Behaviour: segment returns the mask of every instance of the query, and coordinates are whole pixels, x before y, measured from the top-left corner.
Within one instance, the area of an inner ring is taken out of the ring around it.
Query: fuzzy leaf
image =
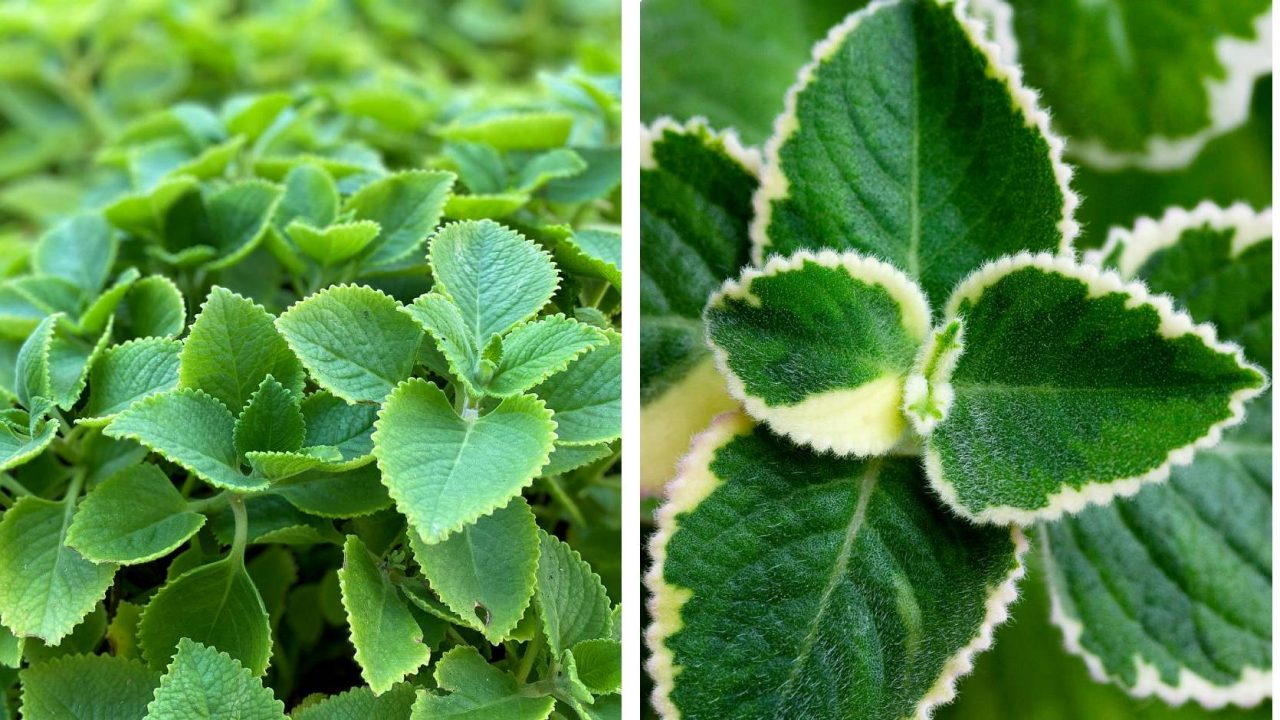
[[[261,306],[222,287],[215,287],[208,296],[187,337],[181,357],[180,383],[183,388],[196,388],[209,394],[237,416],[268,374],[299,395],[305,378],[298,360],[278,332],[270,314]]]
[[[177,388],[179,380],[179,355],[183,345],[175,340],[157,337],[130,341],[107,349],[94,363],[89,380],[89,397],[80,422],[92,425],[103,424],[141,399]]]
[[[109,717],[113,720],[143,720],[154,691],[160,685],[160,675],[139,662],[106,655],[80,655],[59,658],[28,667],[19,674],[22,691],[21,713],[24,720],[83,720]]]
[[[410,375],[423,332],[412,319],[400,312],[400,305],[390,296],[368,287],[343,285],[328,288],[297,303],[279,317],[277,327],[320,387],[349,402],[381,402],[396,385]]]
[[[130,287],[117,311],[115,329],[119,339],[128,339],[150,337],[178,337],[183,331],[186,321],[186,310],[182,295],[172,281],[163,276],[151,276],[140,279]]]
[[[204,515],[187,510],[187,503],[167,476],[154,464],[140,464],[125,469],[109,478],[93,489],[81,503],[68,530],[66,543],[92,561],[99,563],[137,564],[167,555],[195,534],[205,523]]]
[[[450,197],[444,209],[445,217],[456,220],[479,220],[504,218],[513,214],[531,201],[530,195],[519,193],[497,193],[489,194],[454,195]]]
[[[562,371],[575,359],[590,349],[608,344],[606,334],[585,324],[561,315],[555,315],[516,327],[502,339],[502,357],[485,389],[487,394],[505,397],[524,392],[556,373]]]
[[[595,347],[572,362],[567,369],[552,376],[533,390],[555,414],[557,443],[569,445],[584,445],[612,441],[621,435],[621,359],[622,342],[619,333],[605,331],[609,344]]]
[[[268,616],[260,594],[239,559],[228,557],[193,569],[162,586],[144,609],[139,626],[139,643],[145,659],[152,668],[162,669],[174,659],[174,653],[190,642],[204,644],[228,654],[254,675],[261,676],[266,670],[271,652],[271,636]]]
[[[471,411],[459,417],[442,391],[428,381],[413,379],[401,384],[385,401],[376,424],[373,449],[386,486],[399,508],[426,543],[436,543],[484,515],[504,505],[530,483],[546,463],[555,437],[555,425],[541,400],[528,395],[505,399],[487,414],[478,417]]]
[[[522,694],[515,678],[486,662],[474,648],[462,646],[452,649],[437,662],[434,674],[437,687],[449,693],[442,695],[421,691],[413,707],[412,720],[482,718],[489,720],[547,720],[555,705],[555,699],[549,696],[539,697]]]
[[[370,221],[360,221],[331,225],[321,229],[296,219],[287,226],[286,230],[291,238],[305,254],[325,265],[337,264],[357,255],[368,246],[379,233],[380,229],[377,223]]]
[[[242,456],[254,451],[269,452],[293,452],[302,448],[305,435],[305,424],[299,398],[268,374],[236,420],[234,431],[234,440],[237,452]]]
[[[397,173],[367,185],[347,200],[346,209],[352,212],[357,220],[365,220],[377,223],[381,231],[369,250],[365,263],[373,266],[393,263],[413,254],[421,248],[440,221],[444,205],[456,178],[451,172],[415,170]]]
[[[29,422],[26,428],[13,426],[7,423],[0,423],[0,473],[31,461],[41,454],[56,438],[60,424],[56,419],[41,418],[36,421],[33,432]]]
[[[457,121],[439,130],[440,135],[450,141],[463,141],[487,144],[499,150],[535,150],[559,147],[566,143],[573,125],[574,116],[565,112],[549,111],[495,114],[476,119]]]
[[[372,464],[348,472],[334,473],[319,471],[307,472],[276,484],[274,490],[302,512],[322,517],[343,518],[367,515],[391,507],[392,501],[382,483],[378,468]]]
[[[609,637],[612,624],[609,599],[600,578],[575,550],[562,541],[539,530],[540,555],[537,570],[536,590],[534,600],[551,652],[558,657],[579,642]]]
[[[413,686],[406,684],[399,684],[377,697],[368,687],[359,687],[295,709],[291,715],[292,720],[408,720],[416,695]]]
[[[189,717],[216,718],[220,720],[285,720],[284,707],[253,673],[232,656],[184,637],[177,643],[177,650],[148,708],[146,720],[165,720]]]
[[[93,563],[65,544],[74,509],[70,505],[28,496],[19,499],[0,519],[0,621],[17,635],[37,637],[54,646],[75,627],[103,597],[115,574],[115,565]]]
[[[230,186],[214,194],[207,202],[206,211],[214,246],[218,252],[218,259],[208,265],[212,269],[222,269],[236,264],[248,256],[258,245],[269,227],[270,220],[283,193],[280,187],[258,180],[248,180]]]
[[[572,150],[565,148],[558,148],[533,157],[520,169],[516,182],[516,189],[521,192],[532,193],[554,180],[572,177],[586,170],[587,164],[583,158]]]
[[[960,5],[929,0],[904,0],[874,5],[850,17],[815,49],[815,61],[803,69],[771,141],[752,231],[757,264],[772,254],[789,255],[797,249],[830,247],[884,259],[916,280],[935,303],[945,297],[958,281],[985,261],[1022,250],[1051,251],[1068,245],[1077,230],[1072,216],[1077,199],[1065,185],[1070,171],[1060,162],[1061,142],[1047,136],[1047,118],[1035,105],[1034,95],[1019,84],[1017,72],[994,61],[976,23],[964,16]]]
[[[70,217],[42,236],[35,246],[31,260],[33,270],[37,273],[65,278],[91,294],[103,289],[116,258],[118,242],[113,230],[101,215],[87,213]]]
[[[423,642],[423,634],[402,598],[358,537],[349,534],[343,547],[344,563],[338,575],[342,592],[342,600],[351,630],[351,639],[362,674],[375,694],[382,694],[430,660],[430,650]]]
[[[431,292],[418,297],[412,304],[405,307],[405,312],[417,322],[431,337],[447,363],[449,372],[463,382],[468,391],[475,395],[481,394],[482,379],[481,370],[481,348],[466,323],[458,306],[446,296],[438,292]]]
[[[538,563],[539,543],[535,518],[524,498],[516,497],[508,504],[436,544],[429,545],[412,535],[414,554],[432,588],[443,602],[469,626],[481,632],[491,644],[497,645],[507,638],[523,616],[533,594],[535,569]]]
[[[329,226],[337,216],[339,197],[338,191],[331,176],[320,167],[310,164],[300,164],[289,171],[284,182],[285,190],[275,217],[276,226],[282,230],[296,220],[311,226],[320,228]]]
[[[619,290],[622,286],[622,238],[620,233],[602,230],[585,229],[572,233],[558,241],[555,250],[556,260],[562,268],[569,272],[603,279]]]
[[[622,646],[616,639],[594,639],[577,643],[571,649],[578,677],[584,686],[594,694],[600,695],[618,692],[622,685]]]
[[[590,445],[558,445],[554,448],[547,465],[542,468],[541,475],[546,476],[560,475],[608,457],[614,453],[612,445],[605,443]]]
[[[372,461],[373,444],[371,437],[378,408],[367,404],[350,405],[325,391],[321,391],[304,398],[301,408],[306,429],[303,447],[327,446],[337,448],[345,462],[354,464]]]

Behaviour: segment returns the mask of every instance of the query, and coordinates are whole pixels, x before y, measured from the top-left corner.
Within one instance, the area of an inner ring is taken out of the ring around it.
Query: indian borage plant
[[[459,104],[415,136],[432,168],[400,169],[362,137],[369,124],[317,96],[244,96],[215,109],[187,103],[135,120],[100,156],[122,185],[93,186],[82,211],[43,234],[0,287],[0,391],[6,399],[0,447],[0,670],[3,717],[16,701],[24,718],[167,717],[207,702],[211,716],[283,717],[286,700],[295,717],[318,719],[373,712],[389,718],[440,717],[502,709],[512,717],[615,717],[620,712],[617,577],[620,338],[616,171],[596,163],[616,140],[608,93],[527,104]],[[482,156],[481,168],[520,178],[519,197],[494,210],[467,154]]]
[[[650,648],[656,707],[664,717],[925,717],[947,700],[1015,599],[1028,527],[1035,526],[1050,574],[1056,621],[1097,678],[1174,703],[1253,705],[1270,694],[1269,398],[1261,394],[1270,364],[1270,213],[1207,205],[1117,234],[1107,252],[1077,259],[1070,171],[1034,97],[959,6],[930,0],[877,2],[833,29],[793,87],[763,159],[701,123],[658,122],[647,133],[642,176],[642,364],[646,423],[697,404],[710,356],[745,411],[722,416],[697,438],[668,489],[652,547]],[[755,266],[720,286],[750,249]]]

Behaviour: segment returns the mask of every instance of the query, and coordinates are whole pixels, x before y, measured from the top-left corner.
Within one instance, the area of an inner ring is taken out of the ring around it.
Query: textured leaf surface
[[[366,515],[388,508],[393,503],[381,481],[380,473],[375,465],[366,465],[350,472],[332,473],[320,471],[308,472],[292,478],[286,483],[278,483],[274,489],[298,509],[315,516],[342,518]]]
[[[556,315],[516,327],[502,339],[502,357],[485,389],[488,393],[503,397],[521,393],[538,384],[554,373],[564,370],[574,359],[591,349],[608,343],[606,335],[593,327],[561,315]]]
[[[594,694],[606,694],[618,692],[622,684],[622,647],[618,641],[611,639],[595,639],[576,643],[571,650],[575,660],[576,671],[581,682]]]
[[[439,689],[449,692],[446,696],[426,692],[420,693],[413,707],[412,720],[426,720],[436,718],[484,718],[492,720],[546,720],[556,704],[553,697],[537,697],[521,694],[519,685],[513,677],[486,662],[472,647],[457,647],[445,654],[436,665],[434,676]]]
[[[612,627],[609,599],[599,577],[577,552],[564,542],[539,530],[540,556],[538,562],[536,588],[534,598],[549,647],[556,657],[579,642],[608,637]]]
[[[377,223],[370,221],[360,221],[337,224],[321,229],[300,221],[295,221],[286,228],[289,235],[304,253],[323,264],[333,264],[342,262],[356,255],[366,248],[379,233],[380,229]]]
[[[28,462],[40,455],[57,436],[60,421],[49,419],[41,419],[36,422],[34,434],[30,434],[30,425],[26,430],[6,424],[0,425],[0,471],[8,470]]]
[[[530,483],[547,460],[555,437],[555,423],[541,401],[527,394],[507,399],[481,417],[459,417],[442,391],[430,383],[416,378],[400,385],[381,408],[374,438],[375,452],[384,482],[398,506],[427,543],[438,542],[467,524],[503,505]]]
[[[1127,285],[1116,275],[1048,256],[1023,255],[998,262],[967,280],[950,299],[947,314],[963,320],[965,346],[948,378],[945,373],[933,384],[949,385],[955,396],[949,413],[928,438],[926,463],[933,488],[959,513],[987,522],[1025,522],[1037,518],[1050,519],[1136,490],[1143,483],[1165,479],[1170,464],[1186,464],[1196,448],[1215,445],[1224,426],[1240,421],[1241,403],[1260,392],[1265,380],[1260,370],[1244,362],[1237,347],[1222,345],[1209,330],[1174,310],[1167,299],[1151,298],[1140,285]]]
[[[195,720],[206,718],[224,720],[285,720],[284,707],[252,672],[231,656],[192,640],[183,638],[178,645],[178,650],[161,681],[149,706],[146,720]]]
[[[303,444],[306,429],[300,401],[296,396],[268,374],[235,422],[234,439],[237,452],[244,455],[250,452],[291,452],[299,450]]]
[[[167,476],[154,464],[140,464],[125,469],[95,487],[81,503],[68,530],[67,543],[93,562],[104,563],[134,564],[162,557],[177,548],[202,527],[205,521],[204,516],[187,510],[187,503]]]
[[[556,259],[562,268],[570,272],[604,279],[616,288],[622,288],[622,238],[619,233],[610,231],[586,229],[573,233],[558,241],[555,250]]]
[[[368,687],[357,688],[305,706],[294,711],[291,715],[292,720],[408,720],[416,696],[414,687],[407,684],[400,684],[376,697]]]
[[[384,574],[362,541],[354,535],[348,535],[344,547],[344,564],[338,575],[342,593],[342,601],[351,628],[351,640],[364,678],[376,694],[386,692],[406,676],[428,662],[431,650],[423,643],[423,634],[402,597]]]
[[[479,395],[483,382],[481,367],[481,349],[477,339],[468,327],[459,307],[443,293],[431,292],[419,297],[404,310],[429,334],[447,363],[449,372],[460,380],[470,393]]]
[[[33,250],[31,261],[33,270],[40,274],[61,277],[90,292],[98,292],[106,282],[117,254],[117,240],[112,229],[102,216],[97,214],[80,214],[67,219],[42,236]]]
[[[621,435],[621,397],[622,347],[621,334],[606,330],[608,344],[595,347],[569,364],[567,369],[552,376],[533,390],[554,413],[557,442],[564,444],[593,444],[612,441]]]
[[[373,265],[391,263],[413,254],[421,247],[440,220],[445,203],[456,177],[449,172],[416,170],[394,174],[365,186],[347,201],[346,209],[354,213],[356,219],[377,222],[381,231],[371,248],[366,262]]]
[[[371,436],[378,409],[370,405],[349,405],[331,394],[322,391],[312,394],[303,400],[302,407],[306,430],[303,447],[328,446],[337,448],[345,460],[354,461],[364,458],[370,458],[373,446]]]
[[[822,451],[863,455],[884,453],[898,442],[907,427],[902,413],[903,383],[929,327],[930,310],[924,297],[910,279],[887,264],[852,253],[800,252],[786,259],[774,258],[760,270],[747,270],[738,280],[730,281],[709,301],[705,317],[708,337],[734,396],[742,400],[750,413],[781,434]]]
[[[207,215],[213,242],[219,252],[219,259],[209,264],[214,269],[229,267],[243,260],[261,241],[282,193],[282,188],[259,180],[247,180],[227,187],[213,195],[207,203]]]
[[[143,720],[153,693],[160,683],[160,675],[139,662],[105,655],[80,655],[60,658],[29,667],[21,672],[22,696],[21,709],[23,720]]]
[[[272,643],[268,615],[259,592],[240,561],[233,558],[225,558],[191,570],[164,585],[149,602],[143,612],[139,626],[139,643],[145,659],[152,668],[164,669],[184,643],[193,641],[226,653],[254,675],[262,675],[268,666]]]
[[[171,280],[162,276],[150,276],[139,280],[131,286],[117,312],[115,327],[118,338],[123,339],[151,337],[176,337],[181,334],[186,322],[185,304],[181,293]]]
[[[89,385],[89,396],[83,415],[92,424],[103,422],[129,407],[135,401],[177,388],[179,381],[179,354],[183,348],[180,342],[164,338],[148,338],[124,343],[108,349],[96,360],[90,372]]]
[[[958,6],[929,0],[901,0],[871,7],[850,17],[814,49],[814,61],[802,71],[768,147],[753,229],[755,260],[804,248],[849,249],[886,260],[918,281],[927,297],[939,302],[962,277],[988,260],[1021,250],[1057,250],[1077,234],[1072,215],[1077,200],[1065,184],[1070,171],[1060,162],[1061,142],[1047,135],[1047,117],[1036,108],[1033,94],[1018,84],[1015,73],[993,61],[995,48],[981,40],[973,23],[962,16]],[[981,122],[957,122],[956,118],[981,118]]]
[[[333,394],[350,402],[381,402],[397,383],[409,376],[423,333],[416,323],[399,310],[399,304],[390,296],[368,287],[343,285],[329,288],[296,304],[279,317],[277,324],[285,338],[318,384]]]
[[[931,708],[952,698],[954,679],[970,670],[972,656],[990,645],[992,627],[1004,619],[1022,569],[1018,556],[1025,545],[1018,530],[976,527],[954,517],[925,490],[916,461],[906,458],[853,459],[814,454],[753,426],[744,416],[725,416],[697,440],[659,513],[650,583],[653,623],[648,632],[659,709],[688,719],[728,717],[879,718],[927,717]]]
[[[414,536],[414,554],[433,590],[451,610],[495,645],[506,639],[524,615],[534,591],[535,570],[538,564],[539,540],[534,516],[527,502],[518,496],[508,504],[436,544],[428,545]]]
[[[75,507],[34,497],[24,497],[7,510],[0,522],[0,621],[18,636],[35,636],[50,644],[56,644],[80,622],[102,598],[113,579],[116,567],[109,564],[94,564],[64,543]]]

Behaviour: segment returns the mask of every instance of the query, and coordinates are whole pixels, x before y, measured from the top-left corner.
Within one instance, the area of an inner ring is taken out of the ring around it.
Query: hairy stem
[[[539,631],[534,636],[521,659],[516,675],[517,680],[521,683],[525,683],[530,674],[537,657],[542,652],[544,643],[544,634]]]
[[[229,493],[230,506],[234,515],[235,527],[231,556],[241,565],[243,565],[248,532],[247,512],[245,506],[243,497],[235,493]]]

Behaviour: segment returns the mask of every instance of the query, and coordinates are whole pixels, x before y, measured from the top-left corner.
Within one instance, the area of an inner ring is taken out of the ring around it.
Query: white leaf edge
[[[1067,613],[1053,582],[1047,582],[1051,606],[1050,621],[1062,631],[1064,649],[1069,653],[1082,659],[1095,682],[1115,685],[1132,697],[1140,699],[1155,696],[1166,703],[1176,707],[1192,700],[1208,710],[1218,710],[1230,704],[1246,708],[1253,707],[1272,695],[1273,670],[1244,667],[1237,682],[1226,686],[1216,684],[1184,667],[1180,668],[1177,685],[1170,685],[1164,681],[1155,665],[1146,661],[1139,653],[1135,653],[1132,659],[1136,673],[1136,682],[1131,686],[1108,674],[1102,659],[1086,651],[1082,643],[1084,625]],[[1048,543],[1041,533],[1042,554],[1048,567],[1053,566]]]
[[[682,123],[669,116],[664,115],[659,117],[649,124],[640,126],[640,169],[645,170],[656,170],[660,167],[653,155],[653,146],[662,141],[664,136],[669,133],[698,138],[709,148],[723,152],[736,162],[753,177],[760,178],[763,159],[760,150],[743,143],[735,129],[731,127],[720,130],[715,130],[704,116],[695,116]]]
[[[665,642],[684,627],[680,611],[692,596],[691,590],[668,583],[663,576],[668,544],[679,528],[679,516],[695,509],[724,482],[709,469],[716,452],[737,437],[751,432],[755,424],[745,413],[735,411],[718,415],[708,428],[694,437],[687,455],[681,459],[677,475],[666,485],[664,502],[655,513],[656,531],[650,541],[651,564],[643,580],[649,591],[648,605],[651,621],[644,638],[651,655],[645,666],[654,683],[651,704],[663,720],[679,720],[681,713],[670,697],[682,667],[675,664],[675,657]],[[975,636],[943,665],[942,672],[916,706],[913,716],[916,720],[929,720],[934,709],[955,699],[957,681],[972,671],[974,658],[993,644],[995,628],[1008,620],[1010,607],[1018,596],[1017,584],[1026,573],[1024,560],[1029,544],[1022,529],[1014,524],[1009,528],[1014,546],[1014,566],[1001,583],[989,590],[982,622]]]
[[[768,231],[774,201],[787,199],[790,184],[780,167],[780,149],[800,127],[796,114],[799,95],[813,82],[818,68],[838,51],[845,38],[853,32],[864,18],[884,8],[898,4],[906,0],[875,0],[862,9],[851,14],[831,29],[825,39],[814,45],[810,62],[800,69],[796,82],[786,92],[784,110],[775,121],[772,135],[765,144],[760,186],[753,198],[755,216],[750,227],[752,261],[756,265],[763,265],[769,244]],[[1002,57],[1002,49],[987,38],[984,24],[966,14],[966,0],[934,0],[940,5],[952,5],[956,19],[975,49],[986,59],[988,75],[1004,82],[1016,111],[1022,115],[1027,125],[1036,128],[1046,140],[1056,181],[1063,196],[1063,214],[1056,226],[1062,236],[1058,252],[1070,253],[1081,228],[1074,215],[1081,199],[1069,186],[1075,169],[1064,161],[1065,140],[1051,129],[1048,113],[1039,107],[1037,92],[1025,86],[1021,66]]]
[[[1116,498],[1133,496],[1146,485],[1166,481],[1172,467],[1190,464],[1198,451],[1216,446],[1221,440],[1223,430],[1238,424],[1245,418],[1245,402],[1265,392],[1270,383],[1266,372],[1248,361],[1239,345],[1218,340],[1216,328],[1210,324],[1196,324],[1190,316],[1175,308],[1170,296],[1151,293],[1142,282],[1125,280],[1116,272],[1077,262],[1069,257],[1024,252],[987,263],[959,284],[949,300],[944,315],[947,321],[956,318],[960,302],[976,299],[989,287],[1010,273],[1030,267],[1085,283],[1088,298],[1115,293],[1128,294],[1127,309],[1145,306],[1152,308],[1160,319],[1159,333],[1167,340],[1193,334],[1215,352],[1232,356],[1240,367],[1254,370],[1264,381],[1259,387],[1238,390],[1228,399],[1229,416],[1211,426],[1203,435],[1185,446],[1171,450],[1162,464],[1138,476],[1086,483],[1078,488],[1068,487],[1049,495],[1044,506],[1033,510],[997,505],[975,513],[960,502],[955,488],[943,473],[941,459],[930,443],[926,443],[924,456],[926,473],[930,485],[954,512],[977,523],[1026,525],[1041,521],[1052,521],[1066,514],[1076,513],[1091,505],[1106,505]],[[950,377],[940,377],[940,382],[948,382]]]
[[[750,415],[766,423],[774,430],[800,444],[825,452],[863,456],[883,454],[897,446],[905,434],[907,420],[901,411],[903,384],[911,368],[904,369],[901,380],[885,374],[856,388],[841,387],[809,395],[799,402],[789,405],[771,405],[750,393],[743,381],[729,366],[728,353],[708,337],[707,342],[730,395],[741,403]],[[773,255],[761,268],[747,267],[738,278],[729,278],[709,300],[706,309],[716,308],[726,299],[740,300],[758,308],[760,301],[750,290],[755,280],[801,270],[807,262],[831,269],[843,269],[855,280],[863,284],[882,287],[900,306],[902,327],[921,345],[930,334],[931,309],[921,289],[904,273],[888,263],[856,252],[825,249],[820,251],[800,250],[787,257]],[[894,394],[898,396],[887,407],[882,401]],[[886,417],[879,410],[888,408],[892,417]],[[841,416],[842,422],[832,423],[833,415]]]
[[[1119,252],[1115,268],[1124,279],[1131,279],[1153,254],[1177,245],[1187,231],[1207,226],[1216,231],[1234,230],[1231,252],[1233,259],[1260,241],[1273,238],[1272,215],[1271,207],[1257,212],[1244,203],[1236,203],[1224,208],[1210,201],[1204,201],[1190,210],[1180,207],[1168,207],[1160,218],[1138,217],[1132,227],[1114,227],[1109,230],[1106,242],[1102,248],[1084,252],[1083,263],[1105,268],[1108,258]]]

